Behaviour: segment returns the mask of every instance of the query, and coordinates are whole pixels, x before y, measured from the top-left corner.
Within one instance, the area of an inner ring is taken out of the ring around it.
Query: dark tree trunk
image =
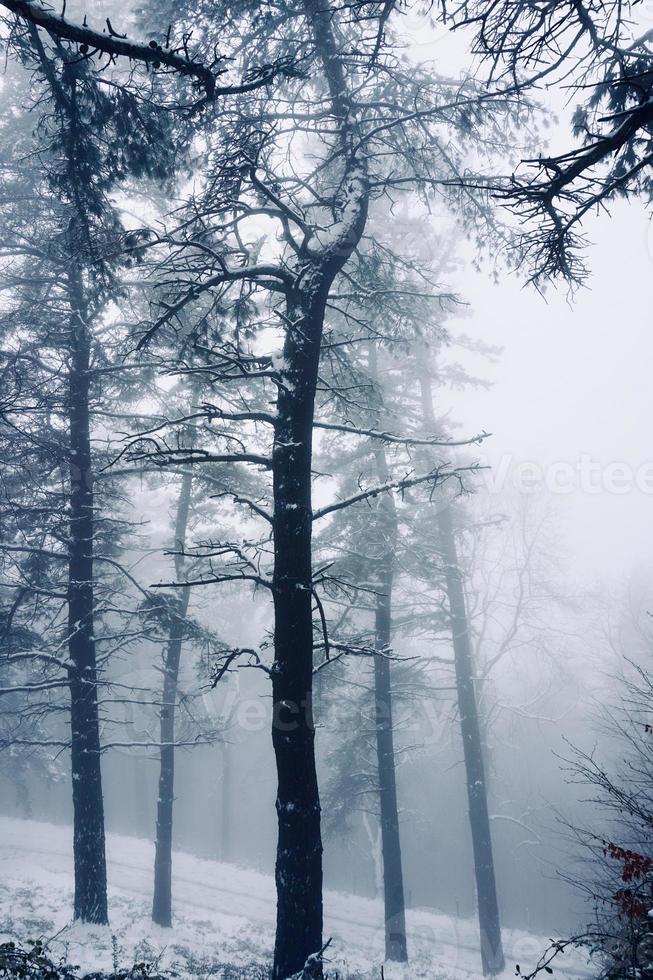
[[[222,766],[220,779],[218,781],[218,791],[220,795],[220,817],[219,824],[220,828],[219,851],[220,859],[225,862],[230,860],[232,852],[231,833],[231,765],[230,745],[226,742],[221,745],[220,757]]]
[[[502,942],[487,797],[483,747],[473,675],[473,659],[462,577],[458,560],[450,507],[442,497],[438,501],[438,528],[441,552],[445,563],[445,576],[449,607],[454,653],[457,695],[464,755],[469,816],[473,848],[483,973],[487,976],[501,972],[505,965]],[[419,369],[424,419],[431,435],[435,430],[435,416],[427,357],[425,351]]]
[[[388,547],[382,555],[374,582],[377,593],[375,619],[375,646],[380,655],[375,657],[374,667],[375,689],[375,720],[378,769],[385,919],[385,955],[387,960],[407,962],[407,951],[404,890],[397,799],[390,661],[383,655],[389,652],[391,641],[393,571],[394,554],[392,524],[396,534],[396,518],[393,501],[386,496],[379,504],[378,511],[386,510],[382,524],[388,532]]]
[[[274,504],[273,515],[274,558],[273,593],[275,616],[274,639],[275,658],[272,670],[273,706],[272,737],[277,769],[278,846],[276,863],[277,915],[273,980],[282,980],[303,969],[309,956],[322,953],[322,851],[319,796],[315,762],[312,696],[313,644],[312,607],[312,538],[311,470],[314,405],[325,311],[330,286],[360,240],[367,217],[369,186],[365,170],[355,153],[346,78],[334,35],[331,6],[318,0],[302,0],[328,88],[332,114],[338,128],[344,173],[333,208],[340,214],[328,243],[320,248],[318,235],[304,245],[291,284],[286,286],[286,303],[283,383],[279,388],[272,463]],[[313,977],[322,976],[319,962],[312,965]]]
[[[309,268],[306,276],[314,290],[289,296],[287,332],[284,347],[284,386],[279,389],[273,455],[274,512],[273,516],[274,552],[273,596],[275,615],[274,645],[275,657],[272,672],[273,704],[272,737],[278,777],[277,801],[278,839],[276,866],[277,922],[273,974],[274,980],[283,980],[302,969],[308,957],[322,949],[322,848],[320,824],[320,804],[315,763],[312,700],[313,647],[311,525],[311,464],[314,403],[327,285],[314,268]]]
[[[393,584],[398,531],[397,513],[393,497],[388,493],[378,499],[375,509],[375,543],[373,547],[372,572],[372,583],[376,592],[375,627],[375,647],[378,653],[374,660],[375,700],[375,719],[384,897],[385,939],[385,959],[402,963],[408,961],[405,916],[405,902],[396,780],[396,764],[394,742],[391,665],[387,655],[391,649]],[[380,446],[375,449],[376,473],[380,484],[386,483],[390,476],[384,449]],[[369,352],[370,377],[376,382],[378,377],[376,344],[371,342]],[[384,421],[380,416],[374,422],[382,427]]]
[[[33,819],[33,810],[31,797],[27,783],[24,778],[22,770],[18,773],[12,773],[12,778],[14,782],[15,788],[16,803],[19,809],[20,814],[23,819],[28,820]]]
[[[69,386],[70,493],[69,583],[68,588],[69,669],[71,729],[71,764],[72,774],[74,873],[75,880],[74,917],[83,921],[101,924],[108,924],[104,815],[101,773],[94,616],[93,546],[94,524],[89,394],[90,341],[80,271],[74,266],[68,275],[72,314],[71,320]]]
[[[175,734],[175,717],[180,659],[184,633],[184,621],[187,613],[191,589],[183,587],[179,600],[171,606],[171,623],[164,661],[164,678],[160,716],[160,769],[158,790],[152,916],[154,922],[163,927],[172,927],[172,847],[174,792]],[[188,473],[183,475],[176,516],[174,548],[183,551],[187,530],[192,484],[192,475]],[[176,577],[178,581],[183,573],[183,558],[175,556]]]
[[[483,973],[488,976],[501,972],[505,965],[501,934],[500,917],[497,897],[481,735],[473,676],[473,662],[463,585],[457,557],[450,506],[443,506],[438,512],[438,526],[444,563],[454,650],[457,696],[464,753],[470,825],[472,837],[476,883]]]

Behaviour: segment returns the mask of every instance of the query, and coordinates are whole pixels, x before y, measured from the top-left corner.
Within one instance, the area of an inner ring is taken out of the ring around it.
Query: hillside
[[[55,937],[51,949],[86,970],[110,969],[115,960],[125,966],[135,959],[156,960],[160,969],[174,970],[182,977],[209,977],[218,963],[264,963],[269,960],[274,938],[274,883],[272,877],[245,868],[175,853],[174,867],[175,925],[171,932],[152,925],[150,916],[153,846],[149,841],[109,834],[108,847],[111,927],[107,928],[72,925],[71,828],[64,826],[0,818],[0,938]],[[423,978],[427,980],[466,980],[477,977],[479,954],[476,922],[459,920],[424,909],[411,909],[408,914],[410,966],[405,970],[385,966],[386,979]],[[380,977],[383,940],[381,903],[350,894],[325,892],[325,935],[333,937],[330,967],[345,975],[358,971],[370,977]],[[547,939],[507,930],[505,940],[508,977],[518,962],[524,970],[531,968],[547,944]],[[592,976],[582,956],[568,957],[558,976],[572,979]]]

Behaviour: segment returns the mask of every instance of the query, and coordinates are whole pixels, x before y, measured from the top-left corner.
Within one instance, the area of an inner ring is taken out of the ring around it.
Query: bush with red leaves
[[[619,910],[620,914],[631,919],[645,920],[653,903],[650,887],[646,887],[647,895],[642,894],[644,884],[653,867],[653,859],[638,852],[618,846],[611,842],[604,845],[604,854],[618,861],[622,864],[621,878],[623,882],[632,886],[620,888],[614,893],[613,898]]]

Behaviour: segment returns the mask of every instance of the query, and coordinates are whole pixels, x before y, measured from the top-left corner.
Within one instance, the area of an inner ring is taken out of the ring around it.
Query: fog
[[[169,2],[48,5],[0,0],[5,72],[0,107],[0,976],[45,979],[190,977],[361,980],[555,974],[573,980],[651,980],[653,916],[651,607],[653,463],[649,414],[653,245],[650,205],[652,48],[649,5],[584,4],[398,4]]]
[[[592,271],[588,285],[571,296],[563,284],[541,296],[513,275],[493,286],[484,276],[462,269],[457,287],[469,302],[469,315],[460,328],[502,348],[502,355],[482,372],[492,383],[491,389],[451,393],[454,414],[468,431],[480,424],[493,434],[487,445],[487,460],[496,467],[505,459],[539,464],[544,471],[553,464],[570,464],[577,473],[570,479],[565,470],[534,480],[553,492],[564,523],[564,539],[573,567],[589,583],[595,578],[615,586],[639,564],[647,564],[652,550],[647,517],[650,507],[650,480],[645,476],[651,461],[645,412],[650,344],[650,311],[646,300],[653,264],[650,218],[644,209],[619,203],[608,216],[592,217],[587,223],[587,234],[592,243]],[[584,493],[578,468],[584,456],[592,464]],[[607,483],[604,470],[612,464],[623,464],[632,475],[608,472]]]

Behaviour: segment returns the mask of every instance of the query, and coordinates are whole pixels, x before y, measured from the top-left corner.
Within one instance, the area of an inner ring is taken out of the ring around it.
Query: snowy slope
[[[70,827],[0,818],[0,939],[58,935],[53,948],[84,970],[110,969],[116,957],[122,967],[140,959],[159,959],[160,969],[174,967],[182,977],[210,975],[213,962],[249,963],[269,961],[274,935],[274,883],[271,877],[240,867],[202,859],[183,853],[175,853],[173,874],[175,925],[171,931],[154,927],[149,919],[152,881],[153,847],[149,841],[109,834],[108,847],[111,927],[102,928],[69,924],[72,905],[71,834]],[[479,953],[476,922],[436,914],[431,910],[412,909],[408,914],[410,966],[406,970],[385,966],[386,979],[469,980],[478,976]],[[359,970],[367,976],[379,978],[383,947],[382,904],[356,896],[326,891],[325,900],[325,935],[333,937],[331,967],[345,973]],[[525,971],[532,967],[547,944],[547,939],[507,930],[505,937],[507,976],[513,976],[516,962]],[[591,971],[581,954],[567,954],[556,976],[572,979],[592,977]]]

